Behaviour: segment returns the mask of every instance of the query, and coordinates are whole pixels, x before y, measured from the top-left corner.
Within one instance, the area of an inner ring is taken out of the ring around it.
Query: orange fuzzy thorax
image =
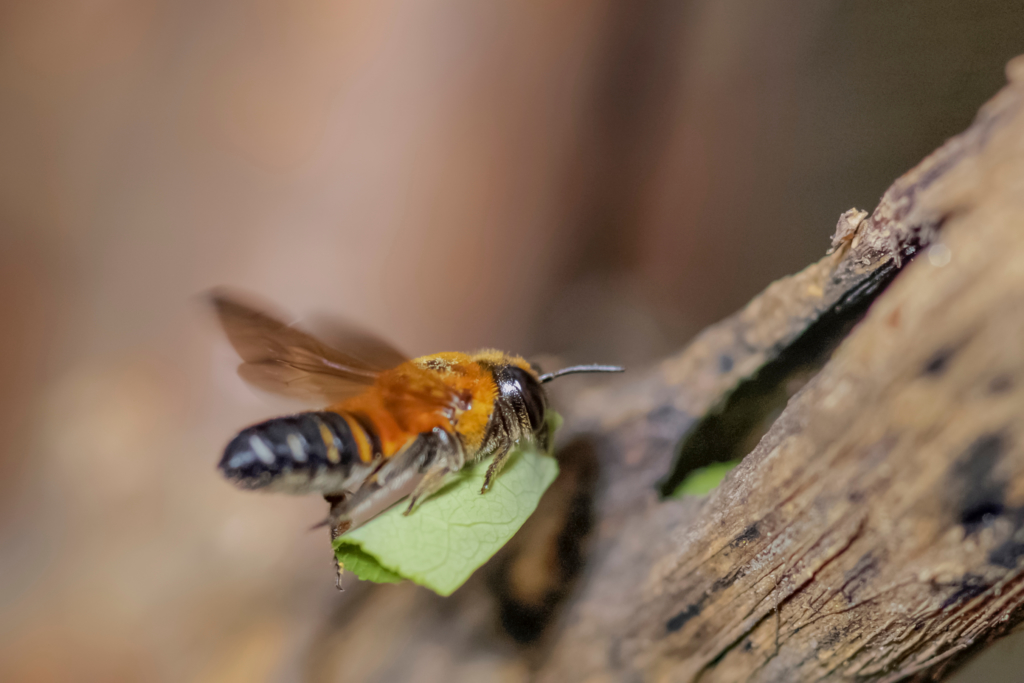
[[[459,352],[447,352],[416,358],[380,374],[375,383],[363,393],[327,408],[346,417],[354,432],[363,431],[358,422],[369,423],[378,437],[383,458],[391,458],[420,434],[439,428],[459,434],[467,451],[467,456],[472,457],[482,444],[499,393],[489,366],[507,364],[515,365],[533,374],[533,370],[524,359],[493,350],[486,350],[471,355]],[[373,456],[368,439],[357,439],[361,460],[368,463]]]

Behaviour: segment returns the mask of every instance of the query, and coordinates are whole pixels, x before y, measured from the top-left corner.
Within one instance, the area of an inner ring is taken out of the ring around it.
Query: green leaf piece
[[[339,544],[335,549],[335,554],[340,564],[346,571],[350,571],[360,579],[377,583],[399,583],[405,580],[402,576],[391,571],[382,566],[372,556],[365,552],[357,544]]]
[[[702,496],[707,494],[718,486],[729,471],[739,464],[738,459],[714,464],[693,470],[672,493],[671,498],[680,498],[686,495]]]
[[[445,596],[450,595],[511,538],[536,508],[542,495],[558,475],[557,460],[533,447],[514,451],[488,492],[480,494],[489,460],[465,467],[458,479],[425,501],[408,516],[403,515],[406,503],[400,502],[364,525],[336,539],[334,545],[337,560],[363,580],[393,583],[405,578]],[[562,420],[555,413],[549,413],[549,423],[552,433]]]

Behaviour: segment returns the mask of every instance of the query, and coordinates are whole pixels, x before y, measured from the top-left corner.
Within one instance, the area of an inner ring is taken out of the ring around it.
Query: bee
[[[347,325],[336,326],[332,345],[222,292],[214,292],[210,298],[227,337],[243,361],[237,370],[243,379],[260,388],[288,396],[317,401],[326,408],[272,419],[246,428],[228,443],[218,467],[224,476],[239,487],[293,494],[322,494],[330,504],[330,514],[323,524],[331,525],[333,538],[357,527],[406,497],[407,515],[469,463],[490,459],[481,493],[489,490],[516,444],[534,443],[546,451],[550,440],[546,417],[549,402],[543,385],[557,377],[574,373],[623,371],[614,365],[580,365],[544,374],[521,357],[490,349],[473,353],[447,352],[409,359],[385,342]]]

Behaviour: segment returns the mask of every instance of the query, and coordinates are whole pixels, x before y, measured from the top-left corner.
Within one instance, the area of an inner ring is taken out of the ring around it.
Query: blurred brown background
[[[528,2],[296,0],[177,2],[167,0],[7,1],[0,10],[0,679],[22,681],[275,681],[301,678],[309,640],[337,603],[325,534],[305,532],[325,511],[321,500],[265,497],[234,491],[213,472],[219,451],[237,428],[290,408],[244,387],[234,374],[235,360],[196,295],[224,283],[257,291],[297,314],[335,311],[384,333],[413,354],[484,346],[640,367],[739,306],[767,283],[821,256],[839,213],[852,206],[870,209],[890,182],[967,123],[1003,82],[1003,63],[1024,50],[1024,4],[978,0],[852,1],[617,0]]]

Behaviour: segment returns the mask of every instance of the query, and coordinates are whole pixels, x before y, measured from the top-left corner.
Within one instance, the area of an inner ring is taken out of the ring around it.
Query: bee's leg
[[[335,516],[335,511],[343,509],[347,500],[351,495],[347,492],[342,492],[331,494],[324,494],[324,498],[331,506],[331,517]],[[347,531],[351,523],[343,521],[338,524],[328,524],[333,548],[333,541]],[[332,560],[334,565],[336,576],[336,586],[339,591],[343,591],[342,581],[344,570],[344,565],[338,561],[337,555],[332,552]]]
[[[512,451],[512,444],[507,442],[495,451],[493,459],[486,472],[485,476],[484,483],[481,489],[481,494],[487,492],[491,487],[494,480],[508,459]]]
[[[432,433],[438,447],[436,453],[427,466],[426,472],[410,496],[408,505],[404,514],[409,515],[416,507],[420,503],[445,485],[448,481],[450,476],[460,471],[465,463],[465,453],[461,440],[457,437],[439,428],[435,428]]]
[[[324,499],[331,507],[331,511],[340,510],[345,506],[347,500],[350,496],[349,492],[343,491],[340,492],[324,494]]]
[[[351,493],[345,491],[337,493],[329,494],[324,494],[324,498],[330,505],[330,510],[328,518],[312,528],[326,525],[330,527],[332,541],[347,531],[351,526],[350,522],[344,519],[346,513],[350,505],[353,501],[353,497]]]
[[[330,525],[336,529],[339,535],[359,527],[414,491],[434,460],[433,454],[436,450],[431,440],[421,437],[378,469],[376,477],[369,477],[342,498],[335,497],[327,498],[332,505],[328,518],[319,525]]]
[[[425,500],[431,495],[444,486],[452,472],[446,467],[435,467],[428,471],[412,493],[409,498],[409,503],[403,514],[407,516],[416,508],[418,504]]]
[[[346,522],[336,526],[331,525],[332,557],[336,574],[336,588],[340,591],[344,590],[342,582],[344,571],[344,564],[339,561],[337,556],[333,551],[333,541],[339,537],[346,529]]]

